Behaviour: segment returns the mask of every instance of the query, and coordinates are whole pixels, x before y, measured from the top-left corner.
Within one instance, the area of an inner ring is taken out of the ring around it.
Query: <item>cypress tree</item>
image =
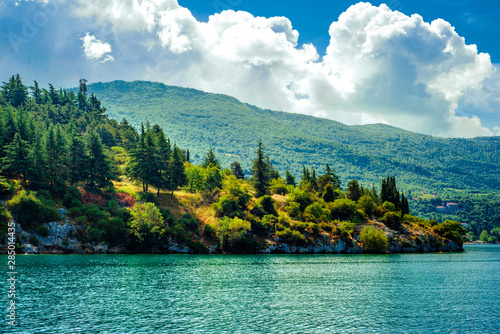
[[[257,149],[256,153],[257,157],[253,162],[253,168],[252,168],[254,176],[254,187],[256,191],[256,197],[261,197],[267,193],[268,181],[267,176],[265,156],[263,142],[259,140]]]
[[[357,180],[355,179],[352,180],[348,182],[346,196],[347,198],[352,200],[353,201],[358,201],[361,196],[362,196],[359,184]]]

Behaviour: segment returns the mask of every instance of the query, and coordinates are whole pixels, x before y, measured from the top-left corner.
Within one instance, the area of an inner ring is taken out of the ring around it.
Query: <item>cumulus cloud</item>
[[[385,5],[376,6],[366,3],[360,3],[350,7],[329,27],[330,44],[324,57],[319,56],[314,46],[310,44],[299,45],[299,34],[286,17],[256,17],[246,12],[229,10],[210,16],[207,22],[198,22],[189,10],[178,5],[177,0],[111,0],[104,3],[96,0],[81,0],[75,11],[80,18],[93,18],[106,33],[112,32],[123,49],[132,48],[130,44],[123,42],[130,33],[140,34],[144,42],[140,51],[134,43],[131,52],[148,54],[149,60],[140,76],[146,79],[228,94],[250,103],[263,107],[313,115],[337,120],[350,124],[381,122],[418,132],[442,136],[455,136],[468,137],[492,134],[494,126],[488,129],[482,122],[485,113],[472,110],[470,105],[479,106],[470,96],[486,97],[491,110],[500,104],[496,95],[487,91],[494,92],[500,81],[487,53],[479,53],[475,45],[467,45],[448,22],[439,19],[429,23],[417,14],[410,16],[391,10]],[[102,42],[87,34],[85,51],[88,58],[98,59],[111,51],[110,45]]]
[[[83,46],[85,55],[87,59],[95,60],[99,60],[103,63],[109,61],[114,61],[114,56],[107,54],[112,52],[110,43],[105,43],[100,40],[96,39],[96,36],[91,35],[87,32],[85,36],[80,39],[83,41]]]

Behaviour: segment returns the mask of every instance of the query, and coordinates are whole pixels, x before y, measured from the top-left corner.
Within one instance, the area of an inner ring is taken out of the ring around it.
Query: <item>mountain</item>
[[[200,163],[208,149],[213,148],[223,167],[228,167],[232,161],[239,161],[247,172],[251,169],[251,162],[255,155],[257,139],[262,139],[271,160],[282,174],[288,168],[296,177],[301,177],[302,165],[315,168],[318,174],[323,174],[325,162],[334,167],[345,185],[349,179],[357,178],[363,185],[380,184],[380,179],[388,175],[395,175],[403,189],[418,189],[430,191],[455,190],[474,192],[500,191],[500,137],[483,137],[471,139],[440,138],[414,133],[383,124],[348,126],[335,121],[297,114],[262,109],[252,105],[243,103],[230,96],[203,92],[198,90],[165,85],[160,83],[140,81],[131,82],[114,81],[106,83],[96,83],[88,85],[88,91],[96,94],[106,108],[110,117],[120,120],[125,117],[133,126],[139,126],[143,122],[157,123],[164,128],[166,134],[181,147],[190,149],[192,163]]]

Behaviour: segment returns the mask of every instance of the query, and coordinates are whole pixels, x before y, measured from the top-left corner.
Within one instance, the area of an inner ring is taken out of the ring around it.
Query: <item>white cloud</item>
[[[420,15],[407,16],[384,5],[376,7],[366,3],[359,3],[347,9],[329,28],[331,40],[325,56],[321,59],[313,45],[298,45],[299,34],[286,17],[263,18],[244,12],[227,11],[211,16],[207,22],[198,22],[189,10],[179,6],[176,0],[111,0],[104,3],[96,0],[80,0],[76,12],[80,18],[94,18],[105,32],[112,31],[123,53],[148,54],[144,72],[136,74],[141,78],[228,94],[258,106],[324,117],[352,124],[382,122],[418,132],[436,135],[466,137],[492,134],[482,123],[483,113],[471,109],[470,95],[485,96],[484,87],[495,87],[500,83],[488,54],[479,53],[475,45],[467,45],[448,22],[439,19],[427,24]],[[143,38],[142,49],[125,37],[132,33]],[[95,40],[95,36],[87,36],[102,52],[106,44],[111,51],[109,44]],[[500,105],[496,94],[487,93],[488,100],[495,106]]]
[[[114,61],[114,56],[107,54],[112,52],[111,47],[109,43],[105,43],[100,40],[96,39],[96,36],[91,35],[87,32],[85,36],[81,38],[83,45],[85,56],[88,59],[95,60],[99,60],[103,63],[109,61]]]

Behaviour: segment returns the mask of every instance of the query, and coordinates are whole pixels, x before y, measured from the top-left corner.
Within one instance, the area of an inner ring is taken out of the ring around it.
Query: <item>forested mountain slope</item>
[[[418,134],[381,124],[358,126],[348,126],[334,121],[302,115],[261,109],[241,102],[230,96],[207,93],[198,90],[169,86],[158,83],[139,81],[132,82],[115,81],[107,83],[97,83],[89,85],[89,91],[100,97],[110,117],[120,120],[125,116],[135,127],[146,121],[158,124],[164,128],[166,134],[181,147],[189,147],[192,161],[198,164],[206,152],[213,147],[224,168],[234,161],[240,162],[245,170],[249,171],[258,138],[262,139],[273,163],[283,173],[287,169],[297,176],[301,176],[302,164],[314,168],[322,174],[325,162],[333,166],[345,185],[348,179],[356,178],[366,185],[379,184],[381,178],[387,175],[395,175],[404,189],[418,188],[433,191],[448,189],[458,189],[483,192],[500,190],[500,137],[489,137],[470,139],[439,138]]]

